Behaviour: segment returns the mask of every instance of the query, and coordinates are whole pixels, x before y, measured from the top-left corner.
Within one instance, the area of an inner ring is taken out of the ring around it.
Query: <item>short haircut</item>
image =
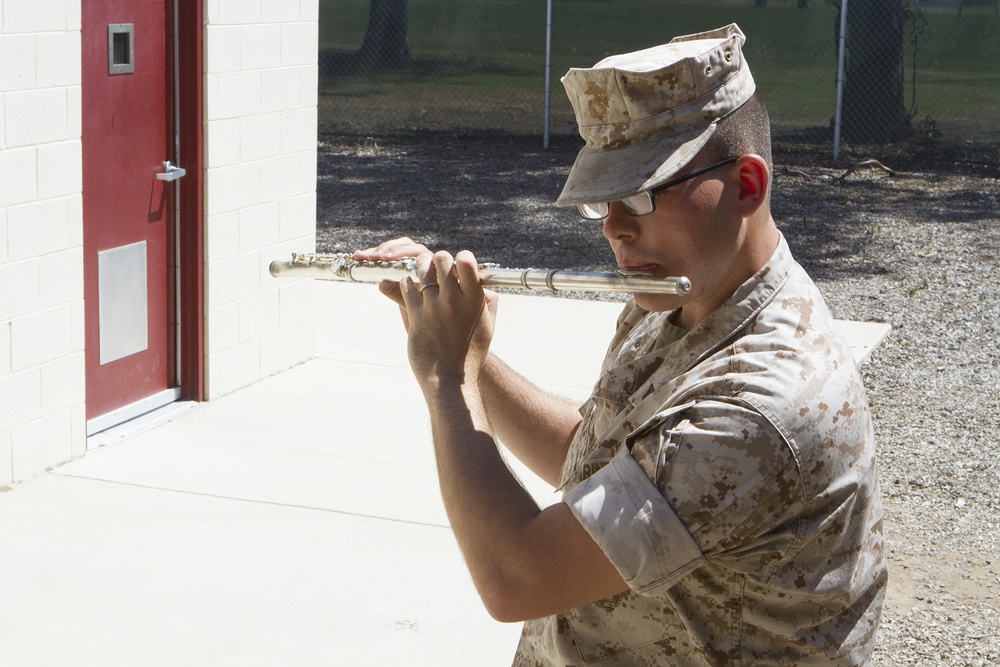
[[[719,121],[716,129],[706,145],[705,150],[710,160],[717,161],[732,157],[738,157],[749,153],[756,154],[764,158],[773,174],[770,127],[768,111],[758,90],[739,108]]]

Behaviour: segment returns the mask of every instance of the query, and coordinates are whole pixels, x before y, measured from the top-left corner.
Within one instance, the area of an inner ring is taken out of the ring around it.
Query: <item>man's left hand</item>
[[[408,350],[411,367],[418,382],[425,391],[441,382],[475,382],[488,353],[494,327],[497,302],[496,294],[484,290],[480,282],[478,264],[472,252],[462,250],[454,257],[443,250],[434,254],[422,253],[417,258],[419,285],[410,279],[404,279],[401,284],[401,293],[408,326]]]

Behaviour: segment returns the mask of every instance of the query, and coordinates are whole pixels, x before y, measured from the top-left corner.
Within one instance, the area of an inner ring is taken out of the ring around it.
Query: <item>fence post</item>
[[[845,65],[846,37],[847,23],[848,0],[842,0],[841,7],[838,52],[838,62],[836,92],[836,109],[835,114],[833,160],[838,160],[840,152],[841,133],[843,106],[843,96]]]
[[[553,0],[547,0],[546,46],[546,56],[544,94],[544,115],[543,148],[547,149],[549,145],[550,117],[550,103],[551,93],[550,89],[551,73],[551,56],[552,8],[553,4]]]

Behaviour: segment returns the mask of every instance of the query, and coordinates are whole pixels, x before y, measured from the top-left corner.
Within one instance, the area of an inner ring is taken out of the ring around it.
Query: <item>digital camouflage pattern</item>
[[[654,187],[673,176],[696,155],[713,134],[717,121],[742,106],[757,89],[741,50],[746,37],[735,23],[712,31],[679,37],[666,44],[604,59],[591,68],[571,68],[561,80],[576,114],[579,131],[586,144],[577,157],[556,204],[563,206],[610,201]]]
[[[623,594],[524,625],[515,666],[604,664],[625,665],[863,665],[871,656],[887,580],[873,434],[867,400],[855,361],[815,285],[791,257],[784,238],[768,264],[719,309],[676,342],[662,336],[668,313],[647,313],[630,302],[625,309],[592,396],[582,408],[583,420],[562,470],[565,501],[631,587]]]

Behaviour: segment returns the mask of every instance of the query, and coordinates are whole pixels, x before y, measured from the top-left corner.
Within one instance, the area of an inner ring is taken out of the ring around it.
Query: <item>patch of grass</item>
[[[370,0],[320,0],[321,93],[347,100],[376,95],[387,100],[447,98],[447,107],[490,111],[510,103],[516,106],[533,105],[540,120],[544,104],[546,1],[542,0],[409,0],[410,67],[396,71],[371,72],[347,66],[364,39]],[[745,53],[777,126],[826,128],[834,114],[836,98],[836,8],[826,0],[812,0],[807,9],[797,9],[795,0],[770,0],[767,8],[756,8],[751,0],[710,0],[701,2],[660,0],[555,0],[553,5],[551,111],[556,126],[571,125],[572,113],[558,80],[569,67],[588,67],[605,56],[661,44],[676,35],[712,29],[736,21],[748,36]],[[961,134],[964,121],[997,138],[996,108],[1000,108],[1000,40],[1000,17],[984,11],[965,12],[926,9],[926,25],[918,36],[915,111],[925,124],[932,120],[944,134]],[[906,43],[905,104],[908,109],[914,101],[911,70],[912,48]]]

